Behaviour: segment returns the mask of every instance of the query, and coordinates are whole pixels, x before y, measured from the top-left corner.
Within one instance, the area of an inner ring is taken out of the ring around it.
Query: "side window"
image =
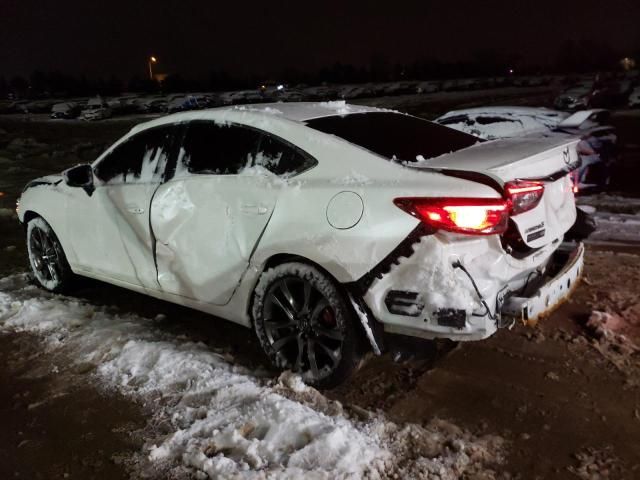
[[[201,174],[236,174],[245,167],[251,166],[256,150],[259,138],[259,134],[254,130],[238,126],[219,124],[212,121],[194,121],[189,125],[183,145],[183,152],[181,156],[182,167],[187,169],[190,173]]]
[[[96,166],[95,171],[96,176],[105,183],[141,183],[161,181],[162,176],[168,159],[172,136],[172,127],[159,127],[144,131],[130,138],[118,146]]]
[[[266,134],[262,136],[256,157],[255,164],[264,167],[276,175],[288,177],[302,172],[316,165],[317,161],[300,150],[270,135]]]

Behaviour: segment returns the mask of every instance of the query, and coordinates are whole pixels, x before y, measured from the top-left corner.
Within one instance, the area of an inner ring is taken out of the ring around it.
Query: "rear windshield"
[[[431,122],[407,115],[389,112],[370,112],[318,118],[307,121],[306,125],[312,128],[341,138],[391,160],[403,162],[412,162],[432,158],[459,150],[473,145],[481,140],[474,136]]]

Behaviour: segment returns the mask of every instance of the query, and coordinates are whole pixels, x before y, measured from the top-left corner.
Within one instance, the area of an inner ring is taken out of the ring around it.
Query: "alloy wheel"
[[[330,303],[311,283],[304,279],[296,277],[283,277],[272,284],[265,297],[264,308],[264,329],[271,348],[275,352],[278,365],[283,368],[288,368],[316,381],[328,376],[337,368],[342,357],[342,348],[345,337],[345,333],[338,323],[335,312]]]

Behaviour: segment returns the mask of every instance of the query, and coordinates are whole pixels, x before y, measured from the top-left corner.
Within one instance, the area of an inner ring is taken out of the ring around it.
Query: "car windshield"
[[[367,112],[323,117],[307,121],[306,125],[312,128],[341,138],[393,161],[412,162],[432,158],[466,148],[473,145],[481,140],[474,136],[431,122],[408,115],[390,112]]]

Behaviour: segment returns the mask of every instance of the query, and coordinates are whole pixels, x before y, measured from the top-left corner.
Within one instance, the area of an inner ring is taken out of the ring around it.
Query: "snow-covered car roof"
[[[526,135],[535,133],[546,132],[556,127],[564,120],[568,118],[571,114],[545,108],[525,107],[506,107],[485,107],[451,111],[435,120],[439,123],[486,139],[502,138]]]
[[[579,111],[572,114],[565,112],[544,108],[526,107],[508,107],[483,107],[452,111],[436,119],[437,122],[455,129],[487,139],[514,137],[548,132],[555,129],[567,130],[572,129],[585,130],[592,129],[602,124],[607,119],[608,111],[604,109],[595,109]]]
[[[338,115],[346,115],[356,113],[376,112],[388,110],[372,107],[348,104],[344,101],[332,101],[328,102],[299,102],[254,104],[227,106],[201,110],[177,113],[137,125],[131,131],[136,132],[152,126],[175,122],[209,118],[218,120],[227,112],[232,115],[236,113],[252,113],[262,116],[267,116],[297,122],[305,122],[313,119]]]

